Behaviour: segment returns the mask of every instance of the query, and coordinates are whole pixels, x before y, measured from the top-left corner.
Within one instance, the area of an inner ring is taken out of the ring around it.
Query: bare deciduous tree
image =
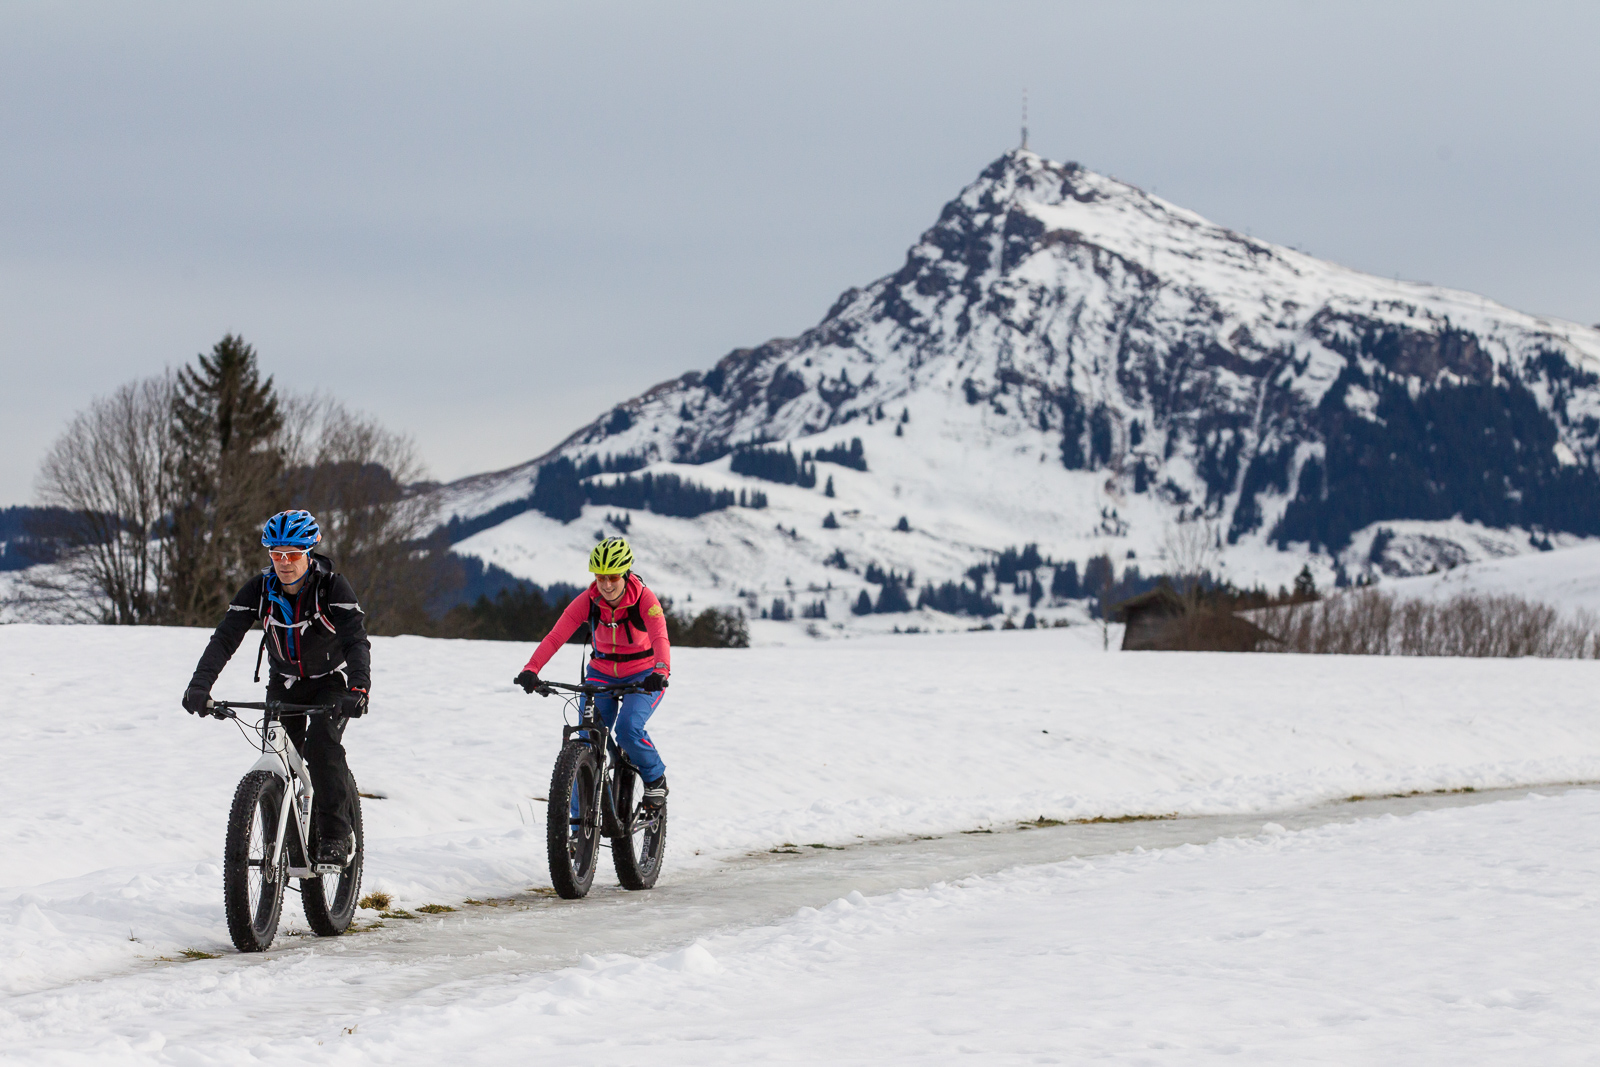
[[[412,440],[323,397],[298,397],[287,400],[280,444],[287,469],[279,495],[279,508],[305,508],[317,515],[324,534],[324,549],[361,595],[371,633],[428,632],[427,604],[443,579],[435,555],[418,544],[434,524],[435,509],[429,498],[408,488],[422,479],[424,471]]]
[[[48,607],[56,618],[130,625],[163,621],[168,614],[166,532],[171,507],[173,438],[168,428],[175,384],[169,374],[124,385],[76,416],[43,461],[36,483],[40,503],[65,509],[72,514],[61,529],[50,531],[62,544],[61,560],[29,581],[20,596],[33,605]]]
[[[1197,609],[1203,592],[1202,583],[1213,574],[1219,563],[1218,531],[1215,522],[1198,518],[1192,521],[1167,524],[1164,532],[1163,548],[1168,574],[1176,585],[1187,609],[1191,612]]]
[[[1568,620],[1554,607],[1514,596],[1464,593],[1440,603],[1404,599],[1369,588],[1253,613],[1256,622],[1280,641],[1275,651],[1367,655],[1580,658],[1600,656],[1600,620],[1583,611]]]

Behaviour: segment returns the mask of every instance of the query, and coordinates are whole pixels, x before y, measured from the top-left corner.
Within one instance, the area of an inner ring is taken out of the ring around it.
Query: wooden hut
[[[1164,584],[1112,606],[1112,618],[1125,623],[1122,650],[1162,650],[1254,652],[1276,639],[1256,625],[1230,612],[1211,609],[1204,604],[1190,605],[1170,586]]]

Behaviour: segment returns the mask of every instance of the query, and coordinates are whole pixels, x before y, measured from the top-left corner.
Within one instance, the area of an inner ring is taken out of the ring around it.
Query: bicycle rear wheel
[[[282,779],[267,771],[253,771],[245,775],[237,787],[229,817],[224,856],[224,902],[230,938],[240,952],[266,951],[275,937],[280,919],[282,896],[288,878],[284,874],[287,856],[281,854],[269,869],[268,859],[275,843],[284,789]]]
[[[599,764],[592,747],[580,742],[570,742],[562,749],[555,766],[548,795],[547,824],[547,852],[552,883],[558,895],[566,899],[577,899],[585,896],[592,884],[598,859],[599,820],[596,804]]]
[[[617,769],[616,789],[618,818],[623,824],[622,833],[612,839],[611,846],[614,865],[620,885],[629,890],[645,890],[653,887],[660,874],[665,846],[667,823],[666,807],[652,808],[642,802],[643,780],[635,769],[621,764]]]
[[[352,826],[355,843],[354,855],[348,866],[340,873],[300,879],[300,889],[305,917],[313,932],[322,937],[339,936],[348,929],[356,912],[364,860],[364,836],[359,795],[354,777],[351,773],[347,778],[347,787],[352,800]]]

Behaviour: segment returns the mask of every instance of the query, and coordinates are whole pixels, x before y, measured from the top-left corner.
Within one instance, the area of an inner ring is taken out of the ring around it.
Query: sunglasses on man
[[[308,550],[303,549],[273,548],[268,550],[269,557],[275,562],[295,563],[308,556]]]

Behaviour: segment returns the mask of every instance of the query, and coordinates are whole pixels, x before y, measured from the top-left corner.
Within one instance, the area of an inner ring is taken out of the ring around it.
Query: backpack
[[[603,653],[594,648],[594,635],[601,624],[599,603],[591,597],[589,617],[591,657],[614,662],[626,662],[655,657],[653,648],[634,653]],[[632,637],[631,630],[636,629],[641,633],[647,633],[647,628],[639,608],[639,602],[635,600],[625,611],[620,622],[608,624],[614,627],[620,625],[630,630],[629,637]]]
[[[259,647],[253,682],[259,684],[261,663],[268,641],[268,628],[274,624],[271,614],[270,589],[277,580],[275,572],[269,567],[262,572],[261,596],[258,602],[257,617],[262,624],[263,634]],[[337,628],[329,621],[323,611],[323,604],[338,574],[330,570],[326,573],[318,573],[313,586],[313,597],[312,614],[300,624],[302,631],[314,622],[319,622],[330,632],[336,632]]]

